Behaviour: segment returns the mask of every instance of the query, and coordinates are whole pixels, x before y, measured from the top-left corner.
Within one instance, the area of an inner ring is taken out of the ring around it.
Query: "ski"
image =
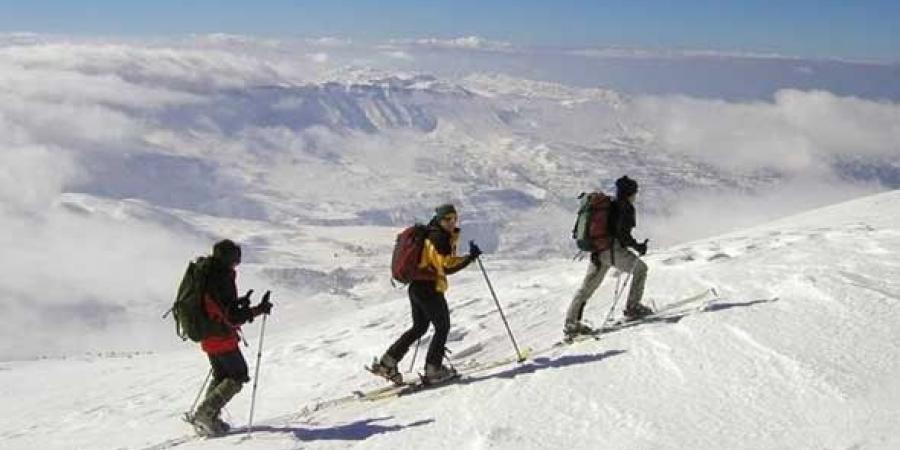
[[[216,435],[207,435],[199,433],[193,423],[192,417],[187,412],[180,418],[195,430],[195,433],[169,439],[148,447],[144,447],[140,450],[164,450],[174,448],[190,442],[223,438],[223,437],[232,436],[248,432],[247,427],[233,427],[227,432]]]
[[[456,383],[466,378],[463,374],[458,374],[453,377],[437,383],[424,383],[421,378],[415,382],[411,382],[397,386],[393,386],[387,389],[382,389],[375,393],[367,393],[359,399],[362,401],[375,401],[398,397],[429,389],[445,386]]]
[[[561,341],[557,342],[557,347],[565,345],[570,345],[582,342],[589,341],[596,341],[600,340],[601,331],[595,331],[592,333],[580,334],[573,336],[568,336],[564,337]]]
[[[467,375],[489,370],[516,362],[524,362],[530,359],[533,355],[533,349],[530,347],[526,347],[521,350],[521,358],[519,355],[511,356],[483,363],[475,362],[467,365],[461,369],[460,373]]]
[[[478,363],[472,364],[460,370],[457,376],[443,382],[427,384],[422,382],[421,379],[414,381],[406,381],[401,384],[388,386],[366,391],[354,391],[354,395],[357,399],[365,401],[373,401],[405,395],[422,390],[445,385],[449,383],[454,383],[466,379],[474,374],[490,370],[517,362],[523,362],[529,360],[532,354],[532,350],[529,346],[522,350],[522,354],[499,359],[484,363]]]
[[[717,293],[713,287],[699,294],[666,305],[650,314],[642,317],[630,319],[624,317],[606,324],[595,334],[600,334],[618,330],[642,323],[659,322],[668,321],[693,312],[700,312],[706,309],[710,304],[718,299]],[[699,301],[703,301],[698,306],[682,310],[678,309],[682,307]],[[711,295],[711,297],[706,299],[707,295]],[[672,313],[677,311],[677,315]]]

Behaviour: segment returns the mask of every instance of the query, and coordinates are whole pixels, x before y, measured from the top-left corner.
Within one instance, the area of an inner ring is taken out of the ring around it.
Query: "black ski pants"
[[[409,286],[408,292],[411,306],[411,313],[413,322],[412,327],[397,339],[386,352],[397,361],[401,360],[411,346],[427,332],[429,323],[434,325],[434,335],[431,340],[425,363],[440,367],[444,356],[445,347],[450,327],[450,323],[448,305],[443,293],[437,292],[434,281],[412,281]]]
[[[213,382],[211,386],[217,385],[226,378],[229,378],[240,383],[249,382],[248,367],[246,362],[239,349],[225,353],[214,355],[208,355],[213,374],[212,378]]]

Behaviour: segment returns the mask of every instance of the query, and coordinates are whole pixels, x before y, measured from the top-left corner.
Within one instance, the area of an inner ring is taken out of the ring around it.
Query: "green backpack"
[[[197,343],[211,334],[210,333],[220,326],[212,321],[206,313],[203,302],[203,298],[213,261],[213,257],[199,257],[194,261],[190,262],[179,286],[176,299],[172,307],[171,311],[176,323],[176,334],[184,340],[189,339]]]

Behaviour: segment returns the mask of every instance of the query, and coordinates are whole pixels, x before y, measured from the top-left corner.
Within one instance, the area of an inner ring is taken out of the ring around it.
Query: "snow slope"
[[[410,448],[611,448],[662,449],[695,448],[887,449],[900,447],[900,329],[900,265],[894,255],[900,250],[900,192],[894,191],[798,215],[762,226],[653,252],[646,258],[651,268],[646,295],[660,307],[714,286],[720,297],[702,310],[687,306],[670,321],[640,324],[604,335],[601,340],[543,352],[530,361],[481,373],[466,382],[375,403],[352,402],[316,410],[317,403],[383,384],[361,369],[363,364],[386,348],[409,323],[405,292],[389,288],[386,280],[347,286],[355,306],[309,317],[292,305],[290,293],[276,293],[276,309],[267,325],[252,440],[236,435],[213,440],[186,439],[191,431],[177,417],[188,408],[206,372],[205,359],[193,345],[167,352],[99,354],[65,358],[0,363],[0,445],[5,449],[156,449]],[[520,345],[541,349],[559,338],[564,312],[586,264],[554,259],[540,261],[486,256],[484,261]],[[473,267],[453,277],[449,296],[453,324],[449,345],[462,365],[509,356],[513,350],[479,272]],[[585,317],[598,323],[609,308],[616,277],[612,274],[587,307]],[[251,397],[249,384],[227,408],[232,423],[246,423]],[[254,367],[259,323],[244,327],[250,343],[244,353]],[[303,255],[303,244],[279,249],[287,254]],[[253,261],[241,273],[255,272]],[[242,276],[242,288],[255,286]],[[234,231],[248,225],[232,222]]]

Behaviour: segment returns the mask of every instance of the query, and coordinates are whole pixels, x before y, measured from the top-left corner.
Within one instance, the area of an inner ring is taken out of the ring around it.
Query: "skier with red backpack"
[[[435,329],[427,353],[423,383],[439,383],[458,376],[454,369],[443,365],[445,346],[450,327],[449,311],[445,295],[448,288],[447,276],[464,269],[481,254],[481,249],[471,240],[469,244],[469,253],[465,256],[455,256],[460,230],[457,226],[458,215],[453,204],[445,204],[436,208],[434,216],[428,225],[416,225],[408,228],[398,236],[392,263],[392,278],[407,284],[413,323],[411,327],[392,344],[380,359],[375,360],[370,368],[373,373],[397,384],[404,382],[397,365],[412,345],[426,333],[430,322]]]
[[[627,319],[632,320],[651,314],[652,310],[640,303],[642,298],[648,269],[646,264],[638,257],[647,254],[647,239],[642,243],[637,242],[631,234],[632,229],[636,226],[636,213],[634,203],[638,190],[638,183],[626,175],[616,181],[616,195],[614,200],[600,192],[589,194],[582,204],[573,234],[580,249],[591,252],[589,266],[581,286],[575,294],[567,312],[564,328],[564,335],[568,338],[583,334],[590,334],[596,332],[591,327],[581,322],[582,316],[586,303],[599,286],[610,267],[614,267],[621,271],[631,273],[632,280],[624,313]],[[637,255],[628,250],[635,249]]]

